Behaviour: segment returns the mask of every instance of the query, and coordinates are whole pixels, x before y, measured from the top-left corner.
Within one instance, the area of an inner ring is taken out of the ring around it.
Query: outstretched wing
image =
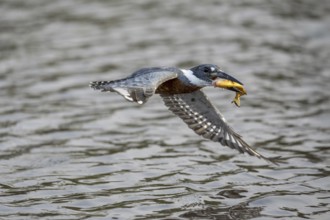
[[[176,68],[168,68],[154,67],[152,68],[144,68],[139,70],[135,72],[130,76],[126,78],[118,80],[110,81],[96,81],[90,83],[90,87],[103,92],[109,91],[116,92],[121,95],[127,100],[132,102],[136,102],[142,104],[146,102],[150,96],[152,96],[159,85],[171,79],[177,78],[178,74],[180,70]]]
[[[232,130],[226,122],[224,118],[221,114],[210,102],[203,92],[199,90],[191,93],[186,93],[171,95],[161,95],[165,103],[173,113],[177,115],[196,133],[206,138],[216,142],[220,142],[221,144],[237,150],[241,153],[247,153],[250,155],[265,159],[266,160],[275,163],[275,162],[263,156],[250,147],[241,137],[241,136]]]

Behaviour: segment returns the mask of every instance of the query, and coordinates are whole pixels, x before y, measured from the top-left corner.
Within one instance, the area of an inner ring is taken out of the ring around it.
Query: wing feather
[[[277,164],[270,159],[265,157],[252,148],[242,139],[240,135],[233,131],[233,130],[226,122],[226,121],[222,115],[210,102],[203,92],[199,90],[196,91],[191,93],[186,93],[171,95],[161,95],[165,103],[173,113],[179,116],[195,133],[213,141],[222,143],[221,144],[237,150],[241,153],[248,153],[249,155],[264,159],[271,162]]]

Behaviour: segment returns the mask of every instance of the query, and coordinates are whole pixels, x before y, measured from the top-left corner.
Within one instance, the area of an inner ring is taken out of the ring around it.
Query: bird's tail
[[[103,92],[107,91],[111,91],[112,87],[113,87],[114,81],[92,81],[94,82],[90,82],[89,86],[94,89],[97,90],[101,90]]]
[[[129,80],[127,79],[119,79],[121,80],[107,81],[98,81],[90,82],[90,87],[96,90],[100,90],[101,92],[105,92],[109,91],[112,92],[116,92],[121,95],[127,100],[131,102],[137,102],[138,104],[142,104],[146,102],[151,95],[153,94],[153,90],[143,89],[145,88],[138,87],[137,88],[135,84],[130,84]]]

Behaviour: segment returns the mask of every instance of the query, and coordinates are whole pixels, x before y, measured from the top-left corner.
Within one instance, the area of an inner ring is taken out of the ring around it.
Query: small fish
[[[244,95],[238,92],[236,92],[236,94],[232,102],[233,103],[238,107],[240,107],[240,96]]]
[[[240,107],[240,97],[247,94],[245,89],[244,89],[243,85],[236,82],[234,82],[230,80],[224,80],[220,79],[222,80],[215,80],[213,83],[215,87],[225,88],[226,89],[231,90],[236,92],[236,94],[232,102],[233,103],[238,107]]]

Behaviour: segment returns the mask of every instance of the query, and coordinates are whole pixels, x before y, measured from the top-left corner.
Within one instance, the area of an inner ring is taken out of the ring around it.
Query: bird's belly
[[[165,82],[158,87],[156,91],[157,94],[167,94],[169,95],[174,94],[189,93],[197,90],[201,88],[202,87],[192,86],[188,86],[182,83],[181,81],[177,79],[173,79]]]

